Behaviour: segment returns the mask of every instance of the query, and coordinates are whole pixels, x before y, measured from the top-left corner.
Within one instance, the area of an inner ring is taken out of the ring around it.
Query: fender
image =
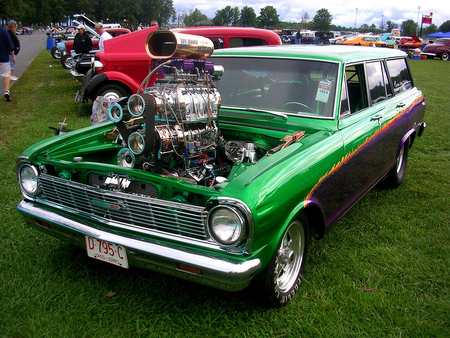
[[[411,148],[415,140],[416,136],[420,137],[427,126],[428,125],[424,122],[420,122],[412,128],[402,137],[401,141],[397,150],[397,156],[407,140],[410,139],[409,148]]]
[[[112,82],[112,81],[121,83],[126,86],[135,94],[140,85],[137,81],[121,72],[111,71],[112,72],[99,73],[92,77],[88,84],[87,84],[84,97],[88,97],[92,99],[90,96],[91,94],[96,92],[97,88],[104,85],[108,82]],[[144,91],[141,89],[141,93]]]
[[[140,85],[140,83],[131,77],[126,74],[122,72],[114,71],[108,71],[103,73],[106,77],[108,81],[114,81],[123,83],[125,85],[131,89],[133,93],[136,93]],[[142,88],[141,93],[144,92]]]

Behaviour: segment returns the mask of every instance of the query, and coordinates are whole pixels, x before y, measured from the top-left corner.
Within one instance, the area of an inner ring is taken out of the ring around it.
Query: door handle
[[[381,124],[380,120],[382,119],[382,115],[376,115],[371,117],[371,121],[377,121],[379,126],[380,124],[381,126]]]
[[[403,108],[405,105],[405,103],[401,102],[397,104],[397,108]]]

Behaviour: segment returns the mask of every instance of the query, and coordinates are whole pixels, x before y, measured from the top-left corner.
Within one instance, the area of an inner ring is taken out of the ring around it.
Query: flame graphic
[[[315,190],[319,187],[321,183],[325,181],[327,178],[338,170],[354,156],[367,146],[371,141],[381,134],[385,132],[398,120],[405,115],[405,114],[425,99],[423,95],[417,99],[409,106],[402,110],[393,118],[389,121],[383,124],[383,126],[377,130],[374,134],[366,138],[366,140],[354,150],[344,156],[340,161],[333,165],[332,169],[323,175],[308,194],[305,199],[305,207],[308,206],[311,201],[311,197]]]

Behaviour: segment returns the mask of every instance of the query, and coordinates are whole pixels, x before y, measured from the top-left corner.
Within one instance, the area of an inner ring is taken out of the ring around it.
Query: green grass
[[[30,228],[24,222],[15,206],[21,198],[15,176],[15,159],[28,146],[54,134],[49,128],[66,119],[69,128],[74,129],[89,125],[90,105],[80,106],[73,101],[80,84],[44,50],[12,88],[13,103],[0,102],[0,300],[0,337],[121,337],[125,336],[192,337],[280,337],[307,336],[450,337],[449,274],[450,269],[449,230],[449,170],[450,158],[448,93],[450,89],[449,70],[450,63],[436,60],[410,60],[416,85],[424,91],[427,102],[426,120],[429,125],[422,138],[416,141],[410,153],[405,181],[398,189],[388,191],[375,188],[331,228],[323,239],[312,244],[303,284],[296,298],[287,306],[279,310],[262,307],[246,290],[238,293],[229,293],[139,269],[125,270],[87,258],[85,252]]]

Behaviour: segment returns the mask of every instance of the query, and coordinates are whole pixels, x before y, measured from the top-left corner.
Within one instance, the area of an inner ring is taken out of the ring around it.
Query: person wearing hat
[[[86,31],[85,30],[85,26],[81,24],[77,26],[77,34],[76,34],[74,39],[73,50],[78,54],[82,54],[87,53],[94,48],[90,37]]]
[[[99,50],[103,52],[104,50],[104,41],[105,41],[112,38],[111,34],[110,34],[106,31],[105,30],[102,23],[100,22],[99,22],[95,24],[95,28],[96,32],[100,35],[99,44]]]

